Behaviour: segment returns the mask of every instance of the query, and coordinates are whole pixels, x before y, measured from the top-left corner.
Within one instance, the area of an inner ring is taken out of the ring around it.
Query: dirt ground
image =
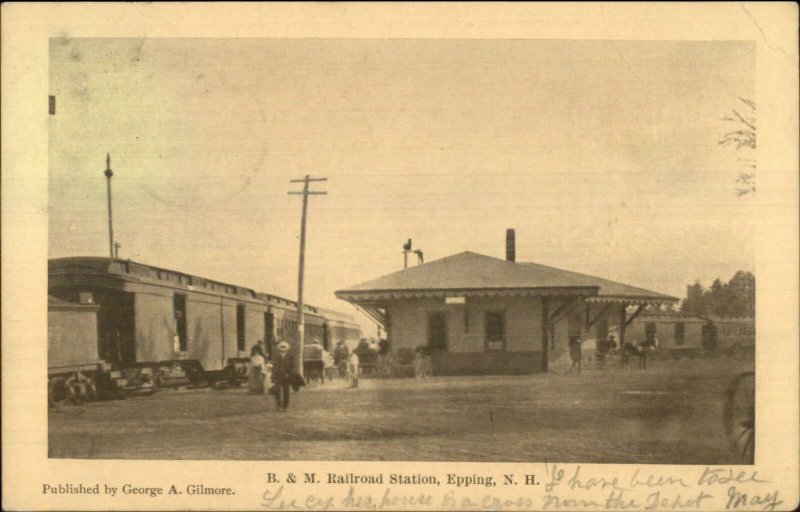
[[[348,389],[342,380],[308,386],[292,396],[289,412],[277,412],[270,397],[248,395],[245,388],[160,391],[157,395],[51,409],[49,416],[49,456],[61,458],[146,459],[361,460],[479,461],[710,464],[737,463],[737,459],[728,446],[723,429],[723,404],[726,386],[737,373],[753,369],[753,363],[727,359],[655,362],[648,371],[614,368],[573,373],[553,371],[532,376],[438,377],[426,379],[362,379],[360,389]]]

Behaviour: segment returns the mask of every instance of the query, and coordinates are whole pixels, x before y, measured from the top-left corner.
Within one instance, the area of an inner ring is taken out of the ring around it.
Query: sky
[[[516,229],[516,259],[582,272],[681,297],[689,283],[728,279],[738,270],[755,270],[752,198],[737,197],[735,180],[749,151],[720,147],[718,141],[729,125],[720,119],[755,93],[755,49],[751,42],[691,42],[392,39],[55,39],[50,42],[50,94],[57,97],[56,115],[50,116],[49,257],[108,254],[105,157],[112,155],[114,237],[121,245],[119,256],[296,299],[301,198],[286,193],[302,186],[288,181],[308,175],[329,178],[311,187],[328,193],[309,198],[305,290],[307,303],[355,314],[355,308],[334,298],[334,292],[403,268],[402,244],[410,237],[429,261],[467,250],[503,259],[506,228]],[[375,327],[359,316],[369,336]]]

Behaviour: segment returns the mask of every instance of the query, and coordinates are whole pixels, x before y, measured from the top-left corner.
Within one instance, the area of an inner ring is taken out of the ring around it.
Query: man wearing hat
[[[276,385],[275,396],[277,408],[280,410],[286,411],[289,405],[290,387],[293,375],[296,370],[294,357],[289,352],[290,345],[286,341],[282,341],[277,345],[278,351],[273,362],[272,375],[272,382]]]

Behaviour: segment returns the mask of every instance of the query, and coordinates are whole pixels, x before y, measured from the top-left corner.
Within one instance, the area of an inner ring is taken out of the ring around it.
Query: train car
[[[94,399],[99,393],[112,392],[123,387],[128,383],[118,377],[106,379],[103,383],[100,376],[106,374],[107,368],[98,351],[97,334],[97,306],[90,303],[81,304],[63,301],[53,297],[48,297],[48,405],[52,407],[66,401],[77,403]]]
[[[236,381],[246,373],[243,365],[249,355],[249,347],[267,335],[267,307],[251,289],[126,260],[97,257],[56,258],[48,262],[48,293],[61,301],[96,304],[98,357],[116,371],[121,371],[130,384],[161,386],[176,382],[198,383],[204,380],[211,383],[224,379]]]
[[[267,315],[272,329],[267,341],[268,358],[271,360],[276,350],[276,344],[281,341],[285,341],[291,345],[290,351],[299,357],[299,322],[296,302],[269,294],[259,294],[258,296],[268,307]],[[304,374],[307,380],[325,380],[324,370],[325,366],[323,351],[328,350],[329,342],[328,329],[325,319],[314,306],[304,305],[304,324],[305,328],[303,358]]]
[[[49,387],[52,399],[90,399],[101,390],[118,397],[132,391],[151,390],[174,385],[227,382],[239,385],[246,380],[251,346],[264,339],[270,359],[279,341],[288,341],[297,354],[299,335],[296,302],[273,295],[257,293],[251,289],[132,261],[98,257],[54,258],[48,262],[50,306],[49,321],[49,372],[52,376]],[[309,360],[314,354],[332,350],[335,340],[343,339],[352,347],[357,346],[361,328],[346,314],[304,305],[305,343],[315,348],[304,352]],[[319,356],[310,365],[322,365]]]
[[[295,354],[299,352],[299,322],[296,302],[275,295],[259,293],[257,297],[266,308],[265,318],[266,332],[264,340],[267,346],[268,356],[270,360],[275,352],[277,343],[284,340],[289,343],[291,347],[290,351]],[[324,341],[327,337],[324,324],[324,318],[318,314],[317,310],[314,306],[304,305],[305,344],[311,344],[316,343],[324,346]]]
[[[319,312],[325,319],[326,328],[328,335],[330,346],[327,350],[333,350],[333,348],[338,341],[343,340],[350,351],[357,347],[362,336],[361,326],[355,322],[352,316],[333,310],[318,308]]]
[[[704,343],[709,350],[715,350],[725,354],[751,356],[755,354],[755,323],[754,318],[744,317],[728,317],[708,316],[704,331]]]

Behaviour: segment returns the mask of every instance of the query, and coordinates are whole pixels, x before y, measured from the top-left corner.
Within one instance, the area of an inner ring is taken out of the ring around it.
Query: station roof
[[[527,262],[513,262],[467,251],[380,277],[336,292],[337,297],[353,302],[397,298],[407,298],[440,295],[460,295],[553,294],[578,294],[586,296],[589,300],[650,303],[678,301],[675,297],[592,276]]]

